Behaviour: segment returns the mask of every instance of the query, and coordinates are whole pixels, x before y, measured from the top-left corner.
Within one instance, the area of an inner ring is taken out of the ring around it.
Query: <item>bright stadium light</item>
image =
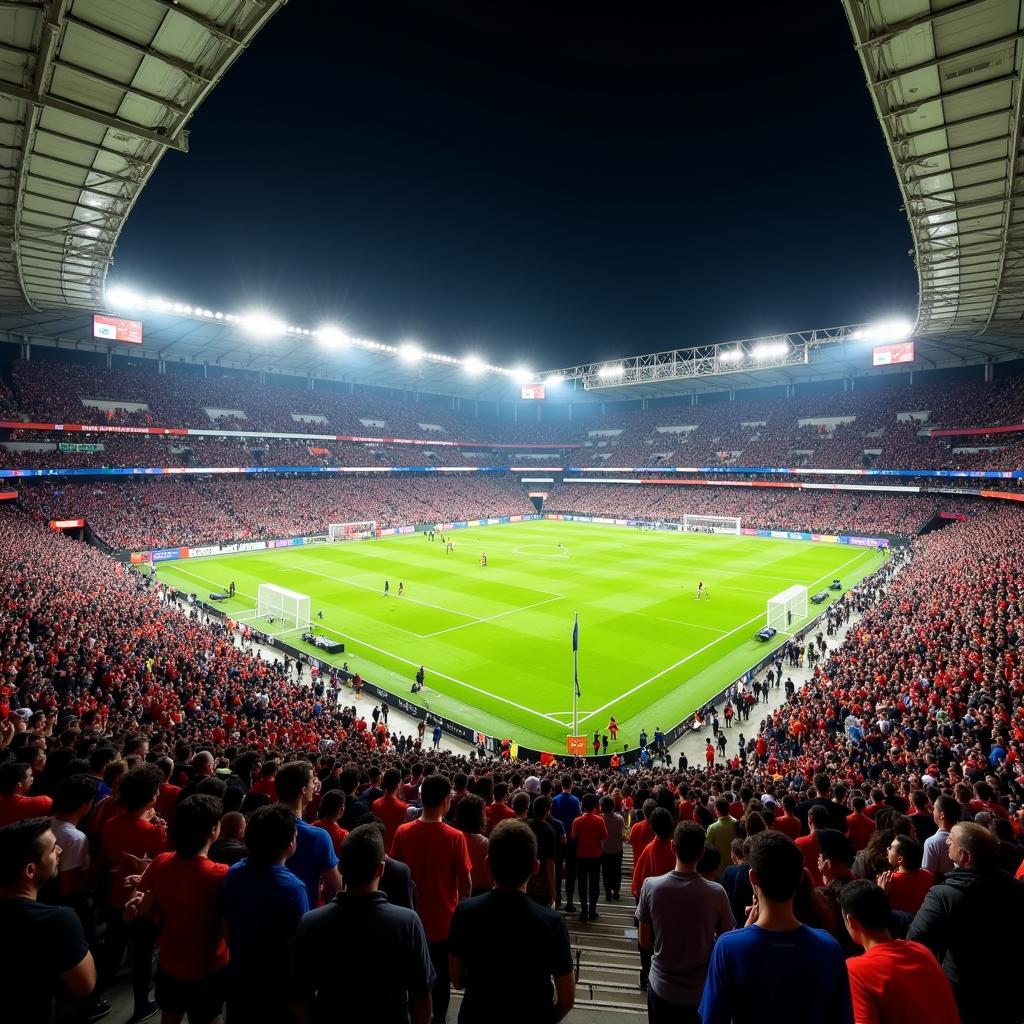
[[[109,307],[126,309],[139,307],[145,304],[143,297],[138,293],[126,287],[114,286],[105,291],[105,300]]]
[[[787,342],[765,342],[759,344],[753,348],[751,355],[756,359],[765,359],[776,358],[784,356],[789,352],[789,346]]]
[[[285,332],[286,324],[263,312],[255,311],[238,318],[240,325],[248,332],[258,337],[268,338]]]
[[[878,344],[893,343],[908,340],[912,334],[914,325],[908,320],[900,318],[894,318],[881,321],[866,326],[855,331],[852,336],[856,340],[860,340]]]
[[[564,383],[566,378],[559,374],[552,374],[545,379],[544,383],[552,386]]]
[[[516,383],[523,384],[532,382],[534,378],[533,372],[528,367],[520,366],[512,370],[512,376]]]
[[[472,354],[466,356],[462,361],[463,368],[468,375],[475,376],[483,372],[485,368],[485,363],[479,356]]]
[[[719,361],[723,363],[733,363],[738,362],[742,359],[743,353],[740,347],[720,351],[719,356]]]
[[[413,341],[405,341],[399,347],[399,354],[403,361],[412,364],[419,362],[424,356],[424,352],[421,346]]]
[[[617,364],[605,364],[600,367],[597,372],[598,377],[604,379],[615,379],[624,376],[625,372],[625,368],[623,364],[619,363]]]
[[[315,332],[319,343],[325,347],[332,349],[341,347],[348,341],[348,337],[342,329],[335,325],[331,324],[324,324]],[[288,328],[294,333],[301,333],[301,328]]]

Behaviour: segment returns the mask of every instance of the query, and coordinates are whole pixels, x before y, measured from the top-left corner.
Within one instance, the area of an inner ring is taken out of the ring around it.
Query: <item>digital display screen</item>
[[[93,315],[93,337],[98,339],[133,344],[143,344],[143,329],[142,322],[123,318],[97,314]]]
[[[882,345],[873,347],[873,366],[885,366],[913,362],[915,357],[913,341],[902,342]]]
[[[522,384],[521,393],[522,400],[540,400],[545,398],[545,385],[541,383]]]

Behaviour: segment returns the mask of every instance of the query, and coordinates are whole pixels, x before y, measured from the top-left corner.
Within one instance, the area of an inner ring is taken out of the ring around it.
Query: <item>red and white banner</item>
[[[98,339],[133,344],[143,344],[143,326],[141,321],[98,314],[93,315],[93,337]]]

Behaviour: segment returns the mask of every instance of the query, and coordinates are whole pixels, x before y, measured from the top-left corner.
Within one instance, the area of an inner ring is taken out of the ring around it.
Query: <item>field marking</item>
[[[730,636],[753,623],[762,619],[765,613],[760,613],[719,637],[713,641],[696,651],[692,652],[675,663],[665,668],[594,711],[589,713],[579,720],[579,724],[612,707],[618,702],[624,700],[649,684],[653,682],[719,643],[726,637]],[[864,549],[855,556],[811,583],[808,590],[818,583],[863,557],[871,549]]]
[[[496,620],[505,616],[525,611],[565,599],[565,595],[556,595],[529,605],[513,608],[487,617],[479,618],[474,622],[469,622],[450,627],[426,634],[421,635],[422,640],[431,638],[454,631]]]
[[[636,613],[645,617],[689,627],[702,629],[723,634],[727,631],[718,628],[671,618],[659,616],[649,616],[642,613]]]

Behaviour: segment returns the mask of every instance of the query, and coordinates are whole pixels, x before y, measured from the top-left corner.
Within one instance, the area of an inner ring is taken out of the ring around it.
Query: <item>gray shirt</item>
[[[947,843],[950,833],[940,829],[925,841],[922,867],[930,871],[934,874],[948,874],[953,871],[954,866],[949,854]]]
[[[667,874],[646,879],[641,890],[637,912],[638,920],[651,926],[653,931],[654,949],[649,982],[657,996],[672,1003],[695,1007],[700,1003],[712,951],[717,935],[734,928],[734,919],[727,895],[721,885],[708,881],[698,874],[686,874],[673,870]]]

